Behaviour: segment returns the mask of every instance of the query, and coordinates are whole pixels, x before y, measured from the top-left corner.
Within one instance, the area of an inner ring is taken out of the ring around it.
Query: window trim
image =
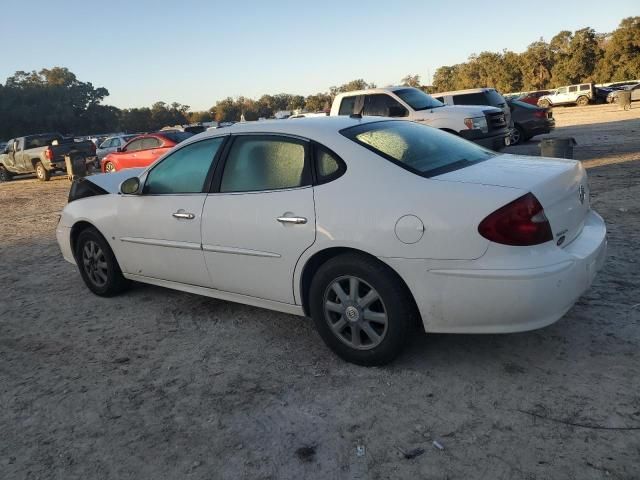
[[[210,190],[212,181],[216,170],[221,161],[222,154],[228,143],[230,134],[209,137],[180,146],[180,148],[173,150],[159,161],[153,164],[149,169],[144,172],[144,185],[142,186],[141,193],[142,196],[187,196],[207,194]],[[200,192],[178,193],[150,193],[146,191],[147,182],[152,171],[160,165],[166,160],[182,149],[198,143],[215,140],[222,137],[222,143],[213,159],[203,183],[203,187]]]
[[[309,139],[292,134],[281,133],[277,132],[243,132],[228,135],[229,139],[224,146],[222,156],[217,163],[220,166],[215,170],[209,190],[210,194],[234,195],[264,193],[292,190],[297,190],[312,187],[314,184],[314,176],[313,161],[311,149],[311,142]],[[306,184],[294,187],[287,187],[278,189],[258,190],[241,191],[233,192],[222,192],[221,187],[222,179],[231,150],[237,139],[242,137],[280,137],[302,145],[304,149],[304,159],[303,174],[306,173],[310,181]]]

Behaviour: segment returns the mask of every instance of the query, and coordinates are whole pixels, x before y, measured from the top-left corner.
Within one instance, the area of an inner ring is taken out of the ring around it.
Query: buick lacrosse
[[[417,324],[427,332],[476,333],[505,333],[545,327],[563,316],[592,282],[606,255],[606,227],[601,217],[591,209],[585,168],[578,161],[499,154],[437,129],[407,121],[353,116],[242,123],[196,135],[173,149],[144,170],[130,169],[111,174],[92,176],[74,183],[57,228],[57,238],[64,258],[77,265],[87,287],[98,296],[113,296],[137,281],[312,318],[321,337],[334,352],[347,361],[365,365],[385,364],[398,355]]]

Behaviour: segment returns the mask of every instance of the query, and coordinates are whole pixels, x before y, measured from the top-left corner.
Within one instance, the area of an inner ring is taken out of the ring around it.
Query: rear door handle
[[[306,224],[307,222],[307,218],[303,217],[292,217],[280,216],[282,217],[277,217],[277,221],[284,224]]]
[[[186,212],[184,210],[180,210],[172,214],[173,217],[180,219],[186,219],[190,220],[195,218],[195,214]]]

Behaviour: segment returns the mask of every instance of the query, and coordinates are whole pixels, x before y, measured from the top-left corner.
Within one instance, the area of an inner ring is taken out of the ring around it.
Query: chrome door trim
[[[202,249],[206,252],[224,253],[231,254],[252,256],[274,258],[279,258],[282,256],[276,253],[256,250],[246,249],[233,247],[210,245],[202,245]]]
[[[138,237],[122,237],[119,239],[123,242],[146,245],[155,246],[175,248],[181,249],[196,250],[200,250],[202,246],[198,243],[178,241],[163,240],[161,239],[150,239]]]

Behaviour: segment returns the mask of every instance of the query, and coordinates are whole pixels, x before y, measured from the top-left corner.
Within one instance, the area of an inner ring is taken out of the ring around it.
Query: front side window
[[[165,158],[149,172],[143,192],[147,194],[176,194],[199,193],[203,192],[206,179],[218,151],[224,140],[224,136],[206,140],[191,144],[174,152]]]
[[[377,154],[416,174],[427,177],[431,177],[459,169],[492,158],[495,153],[453,135],[441,131],[435,128],[411,122],[401,121],[381,121],[359,125],[342,130],[343,135]]]
[[[221,182],[220,192],[241,192],[273,190],[301,187],[311,184],[309,169],[306,160],[306,149],[303,141],[274,136],[239,136],[234,141],[227,158]]]
[[[454,95],[453,100],[455,105],[490,105],[490,102],[484,93],[480,92],[478,93],[474,93]]]
[[[567,93],[567,87],[562,87],[558,89],[556,93],[559,94],[563,94]]]
[[[394,99],[388,95],[384,94],[372,94],[365,97],[364,110],[364,115],[377,116],[402,117],[409,115],[407,109]]]

